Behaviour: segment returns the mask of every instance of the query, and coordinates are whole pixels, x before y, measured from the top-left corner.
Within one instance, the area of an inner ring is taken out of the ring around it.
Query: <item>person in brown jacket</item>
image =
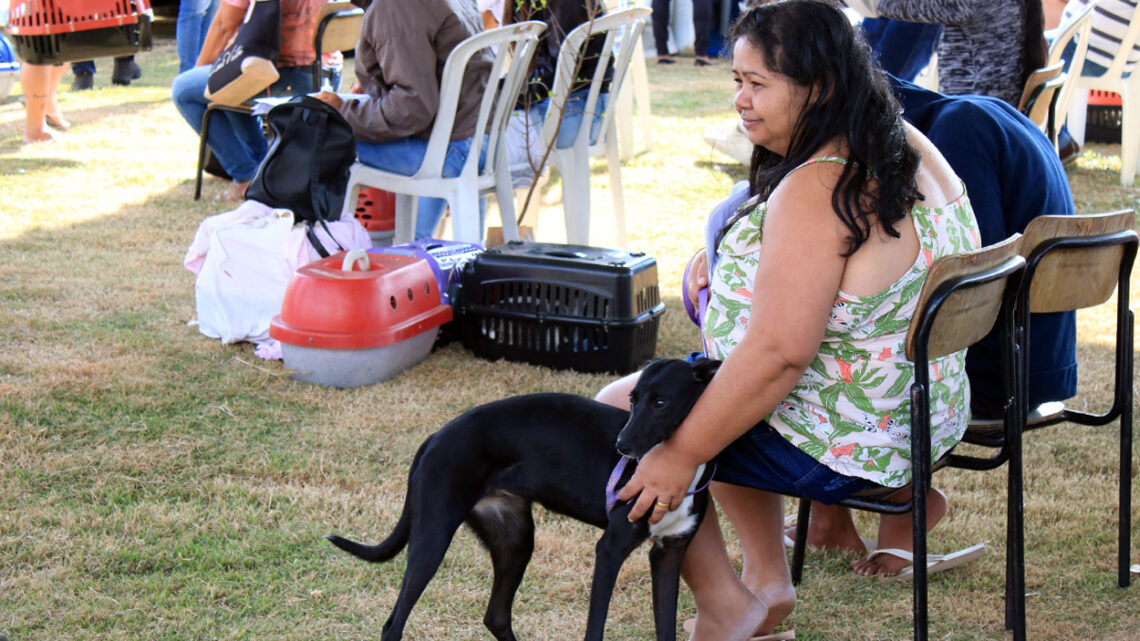
[[[324,91],[315,96],[338,109],[351,125],[357,139],[357,151],[360,162],[383,170],[410,176],[418,171],[425,155],[428,137],[438,111],[441,76],[448,55],[458,43],[483,30],[476,0],[372,0],[366,10],[360,39],[355,50],[355,70],[357,81],[350,96]],[[458,175],[470,148],[482,95],[492,64],[489,54],[484,52],[471,60],[466,69],[444,172],[445,177]],[[419,198],[417,212],[416,239],[431,237],[442,214],[445,200],[436,198]]]

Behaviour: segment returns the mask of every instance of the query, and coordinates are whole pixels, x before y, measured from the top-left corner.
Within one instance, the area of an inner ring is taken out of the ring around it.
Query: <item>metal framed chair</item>
[[[506,169],[506,149],[501,143],[508,121],[536,46],[538,37],[547,25],[538,21],[526,21],[484,31],[461,42],[448,56],[441,79],[439,109],[432,127],[424,160],[418,172],[412,176],[398,175],[355,162],[350,171],[344,213],[349,216],[355,206],[360,189],[365,186],[379,188],[396,194],[395,243],[410,242],[414,234],[416,215],[416,196],[444,197],[449,204],[454,240],[481,243],[479,196],[483,193],[495,191],[502,214],[504,239],[512,241],[518,238],[509,173]],[[481,100],[476,129],[472,141],[484,141],[485,159],[480,167],[479,143],[475,142],[459,175],[453,178],[443,176],[444,161],[455,119],[464,71],[469,62],[478,52],[492,52],[493,66]]]
[[[621,162],[614,116],[617,108],[605,108],[599,128],[593,127],[593,119],[598,116],[598,99],[610,68],[609,93],[611,101],[617,103],[631,59],[635,56],[634,49],[652,11],[643,7],[633,7],[602,16],[578,26],[568,34],[560,49],[550,102],[541,133],[542,148],[550,150],[549,161],[561,173],[563,190],[563,206],[568,244],[589,245],[590,195],[590,158],[605,153],[611,181],[614,212],[617,223],[618,246],[624,247],[626,242],[624,203],[621,190]],[[587,98],[582,108],[582,119],[573,144],[565,148],[559,148],[556,143],[575,77],[588,44],[595,37],[605,37],[604,45],[600,49],[594,74],[589,84]],[[597,130],[597,137],[591,141],[591,132]]]
[[[1018,385],[1026,392],[1030,314],[1072,311],[1103,304],[1117,291],[1117,316],[1113,402],[1105,412],[1097,413],[1072,409],[1073,403],[1051,402],[1032,408],[1021,406],[1014,415],[1018,422],[1016,434],[1062,423],[1101,427],[1118,419],[1120,432],[1119,466],[1118,585],[1126,588],[1130,582],[1132,405],[1133,399],[1133,315],[1129,307],[1129,281],[1138,243],[1133,210],[1124,210],[1101,214],[1070,216],[1040,216],[1026,226],[1022,251],[1028,262],[1016,300],[1016,322],[1024,348],[1017,377]],[[1016,468],[1017,483],[1010,482],[1007,499],[1009,513],[1021,515],[1024,501],[1021,483],[1020,459],[1011,459],[1009,436],[1002,421],[972,421],[962,442],[1001,450],[990,458],[951,455],[949,465],[974,469],[989,469],[1009,460],[1012,480]],[[1024,563],[1021,554],[1007,556],[1007,605],[1024,603]],[[1020,545],[1023,532],[1009,530],[1007,546]],[[1027,392],[1017,396],[1024,403]]]
[[[252,107],[247,105],[230,106],[217,103],[210,103],[204,113],[200,130],[199,148],[195,183],[194,200],[200,200],[203,174],[208,161],[208,154],[212,153],[207,144],[208,133],[212,114],[219,111],[248,115],[252,113]]]
[[[1015,376],[1019,352],[1013,304],[1026,261],[1020,254],[1022,236],[1016,234],[1004,242],[971,252],[943,257],[933,265],[923,286],[906,338],[906,356],[914,363],[915,379],[910,389],[912,483],[913,499],[899,504],[887,499],[901,488],[877,488],[859,493],[840,503],[848,507],[886,514],[913,514],[913,638],[917,641],[926,641],[928,633],[926,518],[926,497],[931,487],[931,475],[946,461],[932,462],[930,436],[930,368],[934,359],[965,349],[988,334],[997,322],[1003,338],[1002,360],[1007,366],[1003,387],[1010,406],[1017,407],[1013,399],[1017,391]],[[810,513],[810,500],[801,497],[791,566],[793,581],[797,584],[801,581]],[[1012,413],[1005,424],[1011,436],[1008,447],[1011,460],[1020,460],[1019,440],[1014,433],[1018,418]]]
[[[313,40],[313,44],[316,55],[313,65],[313,88],[321,88],[321,59],[323,54],[354,49],[358,41],[363,22],[364,11],[346,0],[339,2],[328,2],[321,7]]]
[[[313,64],[313,87],[317,90],[321,85],[321,57],[323,53],[353,49],[358,39],[363,20],[363,11],[350,2],[328,2],[322,6],[316,23],[313,40],[316,57]],[[199,200],[201,196],[203,173],[206,169],[211,152],[206,142],[212,114],[217,111],[244,114],[253,114],[252,105],[242,105],[230,106],[212,102],[207,107],[201,124],[197,167],[196,171],[194,199]]]
[[[1056,124],[1055,115],[1055,105],[1068,82],[1068,76],[1063,67],[1063,62],[1060,61],[1033,71],[1028,77],[1019,102],[1018,110],[1036,124],[1050,139],[1056,148],[1056,139],[1059,128]]]

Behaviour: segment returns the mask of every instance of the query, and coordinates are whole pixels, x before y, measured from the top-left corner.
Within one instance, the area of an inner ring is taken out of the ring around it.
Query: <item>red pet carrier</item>
[[[12,0],[8,28],[17,53],[27,64],[57,64],[65,62],[86,60],[98,57],[130,55],[152,47],[151,25],[153,16],[148,0]]]

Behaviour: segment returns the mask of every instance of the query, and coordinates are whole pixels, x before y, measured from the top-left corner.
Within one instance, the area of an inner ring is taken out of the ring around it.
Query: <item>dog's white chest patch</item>
[[[693,512],[693,496],[705,468],[705,463],[698,467],[691,484],[681,506],[667,513],[658,523],[650,525],[650,536],[656,538],[674,536],[690,533],[696,527],[697,519]]]

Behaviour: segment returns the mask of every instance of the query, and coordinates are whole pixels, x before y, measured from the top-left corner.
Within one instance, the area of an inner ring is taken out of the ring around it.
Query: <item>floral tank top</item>
[[[930,265],[942,256],[977,249],[980,245],[977,223],[966,194],[942,207],[915,206],[910,213],[921,247],[915,262],[899,280],[877,294],[861,297],[837,291],[817,356],[788,395],[766,420],[772,427],[800,449],[839,474],[863,478],[885,486],[900,487],[910,482],[910,449],[909,388],[913,380],[913,364],[905,358],[905,337]],[[718,260],[711,276],[709,304],[702,327],[705,352],[721,360],[741,341],[747,327],[767,205],[762,202],[728,228],[718,248]],[[932,459],[939,458],[959,442],[968,422],[969,391],[964,350],[931,362]],[[800,166],[816,162],[845,162],[843,158],[819,157]]]

